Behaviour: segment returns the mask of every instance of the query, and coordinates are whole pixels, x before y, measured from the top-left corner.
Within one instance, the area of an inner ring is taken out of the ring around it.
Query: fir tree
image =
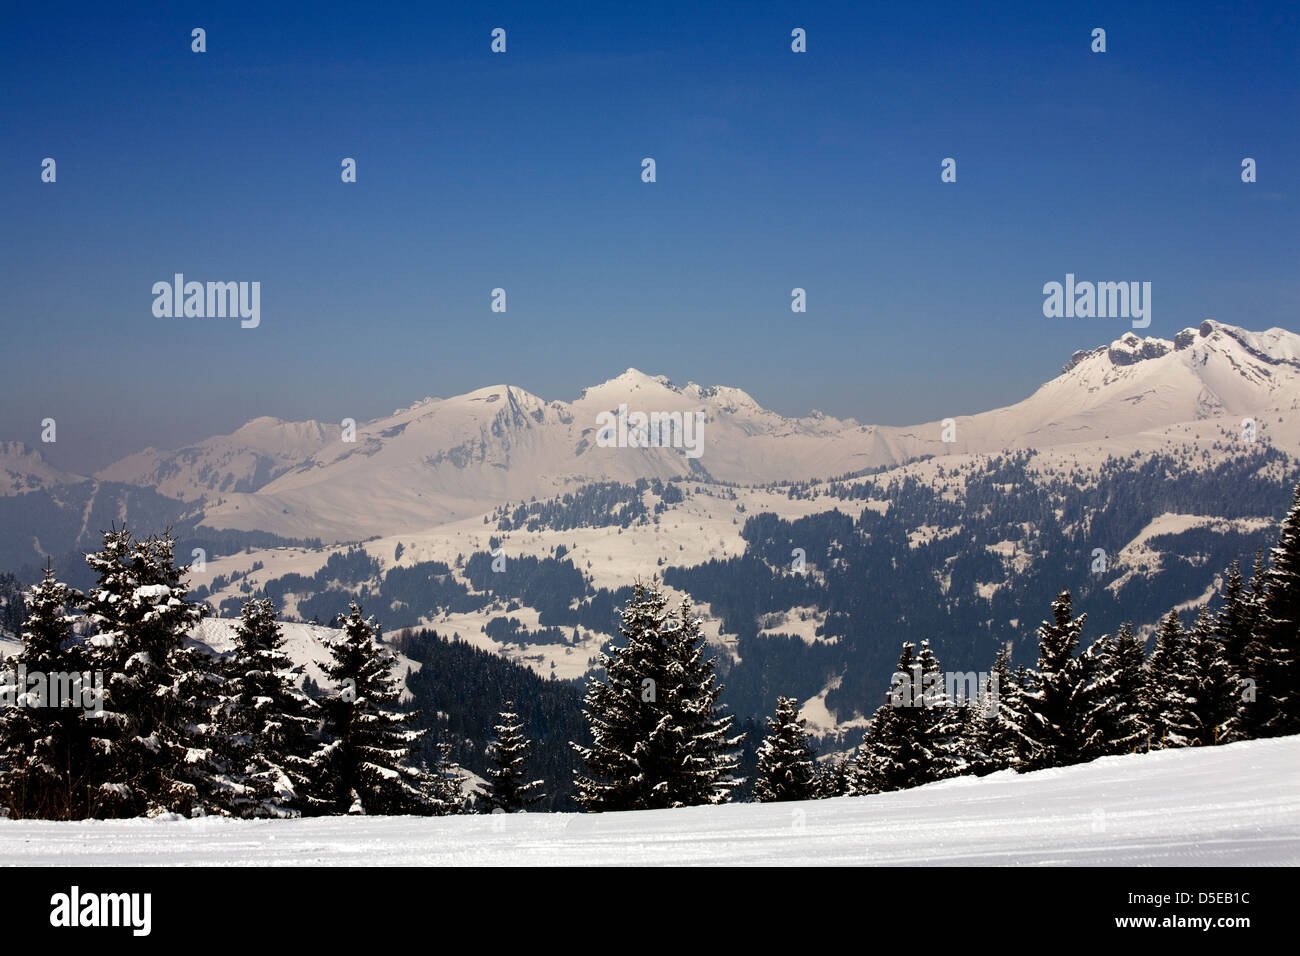
[[[330,645],[331,661],[322,668],[336,689],[322,701],[326,742],[313,757],[311,775],[318,783],[318,791],[310,798],[314,809],[335,813],[362,812],[369,814],[431,814],[449,812],[438,776],[412,763],[423,731],[410,728],[416,715],[395,709],[401,693],[392,674],[393,657],[379,642],[379,629],[373,619],[363,618],[360,608],[352,601],[348,614],[339,616],[337,623],[344,633]]]
[[[1253,634],[1263,612],[1268,574],[1268,570],[1263,549],[1257,549],[1247,601],[1248,619],[1250,626],[1250,630]]]
[[[1021,686],[1010,670],[1007,650],[1001,647],[996,657],[987,685],[983,688],[977,706],[971,716],[966,735],[965,754],[970,771],[978,776],[1017,766],[1022,745],[1024,714]]]
[[[829,758],[820,763],[816,769],[815,783],[817,800],[845,796],[850,792],[851,760],[845,756]]]
[[[543,800],[542,780],[528,780],[527,761],[531,745],[524,733],[521,719],[515,711],[514,701],[508,701],[499,716],[499,722],[494,728],[497,737],[487,748],[487,756],[492,763],[487,772],[490,789],[486,799],[490,807],[505,812],[519,812]]]
[[[1075,656],[1086,614],[1073,617],[1071,597],[1069,590],[1061,592],[1053,603],[1053,622],[1042,622],[1038,630],[1039,656],[1037,669],[1030,674],[1030,688],[1022,694],[1025,719],[1019,769],[1030,770],[1074,764],[1086,759],[1097,738],[1099,711],[1093,684],[1097,658],[1091,655]]]
[[[242,607],[241,619],[234,636],[235,652],[222,702],[219,728],[223,761],[231,783],[229,811],[240,816],[298,816],[308,804],[307,795],[311,787],[312,733],[319,719],[314,703],[296,688],[292,680],[292,663],[282,649],[282,635],[271,600],[251,600]]]
[[[912,643],[905,643],[891,685],[888,703],[877,710],[869,725],[853,767],[849,792],[857,795],[903,789],[942,779],[960,772],[961,722],[947,695],[938,662],[924,640],[920,654],[914,654]]]
[[[1248,658],[1247,653],[1250,642],[1254,615],[1250,606],[1250,598],[1237,562],[1235,560],[1225,573],[1225,579],[1223,603],[1215,624],[1215,633],[1223,643],[1225,657],[1232,672],[1240,677],[1248,674]]]
[[[805,720],[800,718],[798,700],[788,697],[778,697],[775,715],[767,721],[769,732],[758,750],[758,766],[753,798],[758,802],[775,802],[813,799],[816,793],[815,756],[809,746]]]
[[[1176,611],[1171,610],[1159,627],[1154,648],[1148,663],[1146,698],[1147,717],[1150,729],[1150,747],[1157,749],[1187,746],[1195,738],[1197,731],[1191,709],[1194,691],[1186,638]]]
[[[0,721],[0,799],[15,818],[81,819],[88,815],[86,788],[90,749],[87,707],[95,706],[94,676],[85,670],[85,651],[74,642],[72,612],[84,600],[79,593],[55,579],[53,570],[47,567],[42,583],[32,588],[25,601],[26,619],[21,628],[23,651],[5,662],[5,677],[12,683]]]
[[[1236,719],[1239,696],[1239,682],[1228,663],[1224,647],[1215,632],[1215,622],[1206,607],[1202,607],[1190,636],[1187,653],[1190,676],[1190,696],[1189,711],[1192,718],[1192,745],[1212,745],[1233,739],[1237,731]]]
[[[1092,736],[1086,755],[1092,757],[1131,753],[1146,746],[1148,730],[1144,698],[1146,682],[1144,644],[1134,634],[1131,624],[1124,623],[1116,637],[1104,636],[1089,649],[1095,660],[1094,699],[1098,705],[1095,727],[1097,732]]]
[[[1255,681],[1256,709],[1255,721],[1260,736],[1276,736],[1300,733],[1300,484],[1294,492],[1292,507],[1283,522],[1278,542],[1271,552],[1271,564],[1266,574],[1258,616],[1255,622],[1255,637],[1250,650],[1250,670]]]
[[[613,646],[600,657],[605,679],[590,679],[583,707],[591,728],[593,743],[589,748],[573,744],[586,769],[574,775],[580,804],[592,811],[665,808],[724,802],[738,782],[733,776],[738,762],[734,751],[742,738],[728,736],[733,717],[722,715],[717,703],[721,688],[717,681],[712,658],[706,657],[700,621],[686,600],[674,615],[667,610],[667,598],[656,585],[638,583],[621,619],[620,633],[627,643]]]
[[[136,542],[125,528],[105,532],[101,551],[86,556],[97,580],[87,599],[87,616],[98,628],[91,640],[90,664],[105,675],[104,718],[97,727],[90,775],[92,815],[129,816],[201,812],[217,787],[209,744],[207,703],[215,691],[214,661],[202,651],[185,649],[185,637],[203,615],[202,607],[188,601],[183,578],[187,570],[174,566],[172,538],[164,534]]]

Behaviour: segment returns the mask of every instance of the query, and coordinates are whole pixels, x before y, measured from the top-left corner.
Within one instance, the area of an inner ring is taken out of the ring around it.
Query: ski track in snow
[[[1002,773],[980,779],[959,778],[904,792],[792,804],[744,804],[631,813],[494,815],[441,818],[355,817],[281,821],[185,820],[98,821],[70,823],[0,820],[0,863],[7,865],[606,865],[749,864],[1235,866],[1300,865],[1300,736],[1212,748],[1106,758],[1088,764],[1021,775]]]

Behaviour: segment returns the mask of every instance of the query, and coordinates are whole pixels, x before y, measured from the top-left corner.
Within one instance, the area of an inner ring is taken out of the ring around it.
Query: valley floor
[[[745,804],[603,815],[539,814],[434,818],[356,817],[282,821],[144,820],[67,823],[0,820],[0,864],[98,866],[145,865],[445,865],[740,864],[1250,866],[1300,865],[1300,736],[1202,749],[1108,758],[1090,764],[1023,775],[1004,773],[981,779],[961,778],[903,792],[793,804]]]

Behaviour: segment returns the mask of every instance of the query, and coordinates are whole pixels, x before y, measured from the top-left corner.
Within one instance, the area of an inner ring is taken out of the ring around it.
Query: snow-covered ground
[[[288,821],[146,820],[69,823],[0,821],[0,863],[11,865],[112,865],[665,864],[875,864],[1265,866],[1300,865],[1300,736],[1210,748],[1108,758],[1084,765],[1023,775],[1004,773],[981,779],[963,778],[897,793],[794,804],[752,804],[599,815],[541,814],[439,818],[354,817]]]

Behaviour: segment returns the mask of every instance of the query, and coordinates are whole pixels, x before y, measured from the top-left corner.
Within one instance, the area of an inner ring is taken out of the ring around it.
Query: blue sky
[[[560,399],[633,366],[683,382],[738,385],[781,413],[820,410],[869,422],[905,424],[1019,401],[1079,349],[1111,341],[1129,328],[1125,319],[1044,319],[1042,285],[1073,272],[1081,279],[1152,282],[1152,334],[1166,337],[1207,317],[1250,327],[1300,328],[1300,69],[1300,15],[1295,4],[895,4],[399,4],[137,3],[129,14],[69,3],[55,17],[36,5],[6,4],[0,14],[0,237],[5,378],[0,388],[0,437],[38,444],[41,418],[56,417],[60,441],[42,450],[64,468],[89,469],[149,444],[170,447],[234,428],[253,416],[367,420],[419,399],[505,382]],[[178,271],[190,279],[261,281],[261,327],[243,330],[236,319],[156,319],[150,287]],[[807,289],[808,313],[790,312],[790,289]],[[808,53],[790,52],[791,28],[807,29]],[[358,183],[340,182],[341,158],[357,159]],[[940,183],[940,160],[957,159],[957,183]],[[207,53],[190,52],[192,27],[207,29]],[[489,32],[507,29],[507,53],[491,54]],[[508,312],[489,311],[492,288],[507,289]],[[1258,183],[1240,182],[1244,156],[1257,159]],[[43,157],[57,159],[58,182],[39,181]],[[1092,28],[1107,29],[1107,53],[1090,52]],[[644,156],[656,158],[658,182],[640,182]]]

